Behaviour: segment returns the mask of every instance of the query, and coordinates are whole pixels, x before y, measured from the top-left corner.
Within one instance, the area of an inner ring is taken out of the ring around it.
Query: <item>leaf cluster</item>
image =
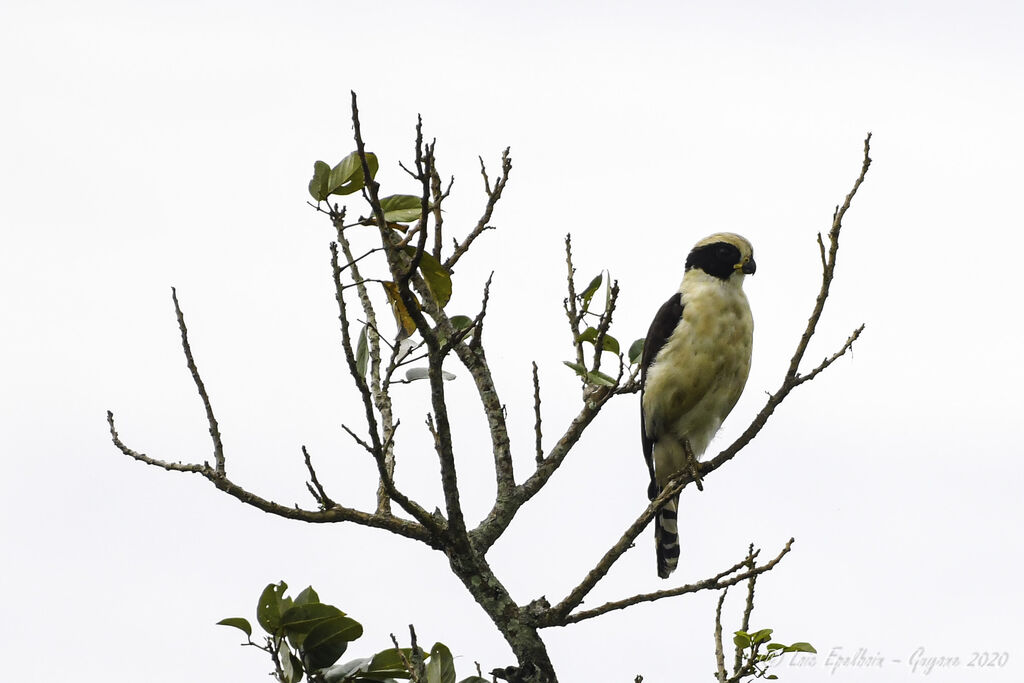
[[[374,179],[379,168],[379,161],[376,154],[365,152],[369,174],[368,180],[363,172],[358,151],[353,151],[333,167],[320,160],[314,162],[313,176],[309,183],[309,192],[319,208],[320,204],[335,195],[348,195],[365,189]],[[408,223],[425,220],[422,197],[405,194],[397,194],[380,198],[379,205],[387,228],[402,234],[409,232]],[[423,280],[437,308],[444,309],[452,295],[452,283],[451,270],[429,251],[423,251],[418,254],[416,270]],[[397,329],[396,342],[400,342],[416,334],[415,313],[421,309],[420,303],[412,293],[413,312],[403,299],[398,282],[390,279],[379,281],[394,317]],[[364,324],[358,339],[357,366],[360,375],[366,376],[370,354],[368,343],[368,327]],[[400,251],[411,261],[416,260],[418,249],[414,246],[406,243],[409,237],[395,239],[402,244]],[[458,331],[467,330],[473,321],[467,316],[460,315],[451,317],[452,326]],[[425,368],[411,368],[406,371],[405,383],[426,378],[428,374]],[[360,226],[374,226],[378,224],[374,217],[361,217],[350,225],[342,225],[342,229]],[[400,362],[421,346],[406,344],[397,355]],[[335,207],[326,212],[339,221],[345,215]],[[453,379],[454,375],[444,373],[445,379]],[[434,206],[427,202],[427,211],[433,210]]]
[[[574,371],[587,386],[617,387],[625,366],[634,367],[641,360],[644,339],[636,339],[630,345],[624,358],[619,341],[608,332],[619,286],[611,280],[610,273],[602,272],[595,276],[583,290],[578,293],[570,286],[571,300],[566,300],[566,310],[573,333],[577,357],[576,361],[562,361],[565,365]],[[620,364],[620,375],[617,379],[600,370],[600,358],[605,351],[617,357]],[[602,307],[592,309],[595,297],[603,283],[605,287]],[[586,343],[592,350],[593,360],[588,366],[583,349]],[[574,276],[574,270],[571,265],[571,253],[567,242],[567,256],[570,261],[570,281]],[[587,324],[584,330],[580,331],[581,324]]]
[[[798,652],[811,653],[816,653],[815,647],[806,642],[798,642],[788,645],[777,642],[772,642],[773,629],[762,629],[754,632],[739,630],[734,633],[733,641],[742,658],[743,666],[739,674],[738,681],[750,677],[771,680],[779,679],[777,675],[767,673],[769,663],[785,654]]]
[[[240,617],[226,618],[216,623],[241,630],[247,637],[246,646],[254,646],[270,654],[275,670],[272,675],[281,683],[299,683],[305,675],[311,683],[349,683],[360,681],[371,683],[393,683],[399,680],[409,680],[425,683],[455,683],[454,661],[449,649],[443,643],[435,643],[428,654],[418,647],[386,649],[369,657],[354,659],[341,664],[336,663],[347,650],[349,644],[363,635],[363,626],[334,606],[321,602],[315,590],[310,585],[293,598],[286,596],[287,585],[284,581],[264,587],[257,604],[256,621],[265,633],[263,645],[252,641],[253,628],[248,619]],[[475,676],[464,679],[460,683],[487,683],[485,679]]]

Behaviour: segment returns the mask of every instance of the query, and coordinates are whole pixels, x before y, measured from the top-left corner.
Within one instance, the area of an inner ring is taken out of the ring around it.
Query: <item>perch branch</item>
[[[570,624],[596,617],[611,611],[622,609],[644,602],[650,602],[671,597],[708,590],[717,590],[737,584],[772,570],[790,551],[795,540],[791,538],[779,554],[766,564],[758,566],[736,575],[721,574],[698,582],[670,589],[635,595],[631,597],[606,603],[595,608],[574,613],[544,626],[558,626]],[[559,608],[554,607],[553,612]]]

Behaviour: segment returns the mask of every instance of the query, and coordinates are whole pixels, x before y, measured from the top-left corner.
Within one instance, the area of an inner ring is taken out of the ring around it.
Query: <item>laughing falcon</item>
[[[641,428],[642,444],[651,479],[648,495],[653,500],[673,475],[696,464],[743,391],[751,363],[753,323],[748,301],[742,289],[743,279],[756,270],[752,246],[744,237],[730,233],[717,233],[698,242],[687,256],[681,288],[658,310],[647,335],[642,353]],[[665,579],[676,568],[680,552],[677,529],[678,494],[660,510],[655,525],[658,576]]]

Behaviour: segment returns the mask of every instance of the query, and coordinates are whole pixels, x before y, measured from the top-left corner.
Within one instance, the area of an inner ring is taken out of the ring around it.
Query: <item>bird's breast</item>
[[[752,346],[753,322],[746,299],[741,289],[713,285],[683,290],[683,316],[667,342],[657,355],[647,374],[644,397],[644,411],[649,433],[656,436],[669,435],[689,439],[695,452],[701,454],[740,396],[749,372]]]

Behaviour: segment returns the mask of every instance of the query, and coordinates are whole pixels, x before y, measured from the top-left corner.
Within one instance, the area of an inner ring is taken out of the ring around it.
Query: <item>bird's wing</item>
[[[661,306],[652,323],[645,339],[641,362],[641,434],[644,456],[650,472],[651,482],[649,489],[649,496],[652,500],[658,493],[654,470],[653,455],[654,436],[647,434],[643,397],[647,373],[658,353],[665,344],[681,320],[683,312],[682,296],[678,292]]]

